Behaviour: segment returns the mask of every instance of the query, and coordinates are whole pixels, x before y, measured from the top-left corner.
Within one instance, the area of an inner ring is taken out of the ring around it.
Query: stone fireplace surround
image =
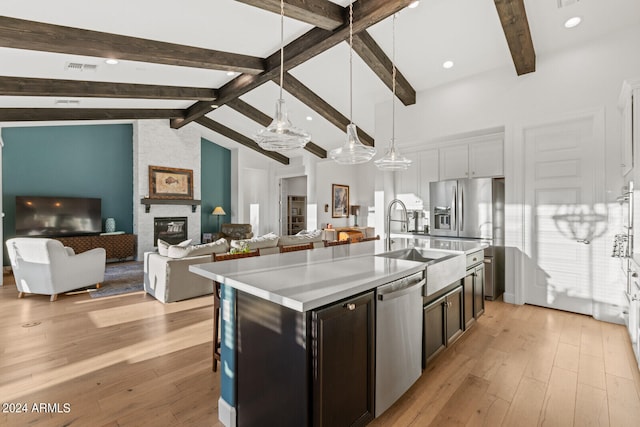
[[[192,239],[194,243],[200,243],[201,217],[200,206],[193,213],[190,205],[151,205],[149,213],[145,213],[145,207],[141,202],[142,198],[148,197],[149,191],[149,178],[148,171],[150,165],[189,169],[193,170],[194,199],[198,200],[202,197],[200,185],[201,179],[201,134],[195,125],[190,124],[180,129],[171,129],[167,124],[166,120],[140,120],[133,123],[133,180],[134,184],[133,199],[133,229],[138,238],[138,248],[137,259],[142,261],[144,252],[154,251],[157,247],[154,238],[154,217],[186,217],[188,222],[188,238]]]

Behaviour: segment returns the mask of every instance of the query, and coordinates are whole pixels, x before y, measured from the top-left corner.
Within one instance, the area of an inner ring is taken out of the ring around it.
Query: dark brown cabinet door
[[[447,306],[446,311],[446,333],[447,345],[451,344],[462,334],[464,325],[463,320],[463,300],[462,287],[458,287],[457,289],[447,294],[446,297]]]
[[[365,294],[312,312],[313,332],[312,350],[313,354],[313,425],[337,427],[365,425],[374,418],[374,343],[375,307],[374,292]]]
[[[485,270],[484,265],[481,264],[475,268],[474,273],[474,279],[473,283],[474,289],[474,318],[478,319],[477,318],[484,313],[484,276]]]
[[[423,367],[434,357],[446,347],[445,326],[446,298],[442,297],[424,307],[424,320]]]
[[[473,274],[474,270],[467,270],[467,274],[463,281],[464,293],[463,297],[464,305],[464,318],[465,330],[469,329],[475,320],[474,315],[474,278]]]

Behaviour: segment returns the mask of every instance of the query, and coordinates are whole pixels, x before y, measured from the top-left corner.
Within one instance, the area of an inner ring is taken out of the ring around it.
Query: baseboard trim
[[[221,396],[218,401],[218,417],[219,421],[227,427],[236,427],[236,419],[237,421],[236,412],[236,408],[229,405]]]
[[[515,302],[515,296],[513,293],[509,293],[505,292],[503,295],[503,301],[507,303],[513,304],[517,304]]]

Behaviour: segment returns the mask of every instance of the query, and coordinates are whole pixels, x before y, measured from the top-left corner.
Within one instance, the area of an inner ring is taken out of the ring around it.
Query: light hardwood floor
[[[46,296],[32,295],[18,301],[12,276],[4,275],[5,286],[0,287],[0,400],[4,403],[28,403],[28,413],[0,413],[0,426],[218,426],[219,373],[211,372],[212,296],[163,305],[143,292],[92,300],[87,293],[60,296],[53,304]],[[562,426],[640,426],[640,378],[625,327],[596,321],[589,317],[531,306],[516,306],[498,302],[487,302],[486,312],[479,322],[456,343],[434,360],[416,384],[387,412],[372,422],[370,426],[525,426],[529,425]],[[32,411],[34,403],[59,404],[62,412],[66,402],[71,406],[68,413],[40,413]]]

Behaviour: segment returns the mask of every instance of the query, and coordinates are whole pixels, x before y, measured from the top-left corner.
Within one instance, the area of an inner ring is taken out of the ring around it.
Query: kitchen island
[[[311,250],[191,266],[192,272],[222,283],[221,397],[219,403],[219,418],[226,425],[268,425],[291,426],[345,424],[364,425],[373,419],[375,348],[385,343],[375,343],[375,291],[379,286],[424,270],[426,263],[385,257],[384,242],[375,241]],[[396,238],[393,250],[412,247],[416,242]],[[449,251],[444,252],[465,256],[465,251]]]

